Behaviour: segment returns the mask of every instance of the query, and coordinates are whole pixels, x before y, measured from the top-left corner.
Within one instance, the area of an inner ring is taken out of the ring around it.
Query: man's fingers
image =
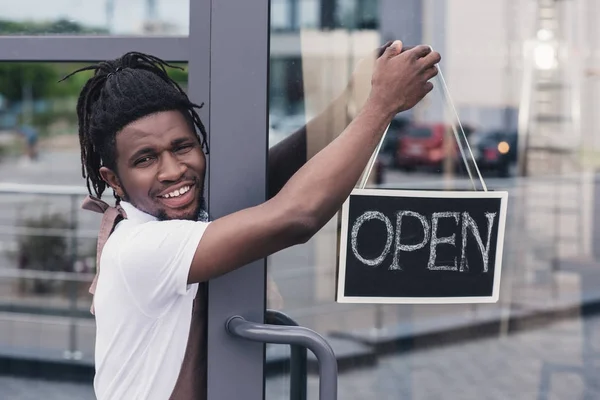
[[[402,41],[398,40],[395,40],[390,46],[386,48],[383,54],[383,55],[388,57],[389,58],[393,57],[398,54],[402,52],[403,45]]]
[[[427,68],[423,73],[426,80],[432,79],[434,77],[438,75],[438,69],[434,64],[434,66]]]
[[[426,56],[421,59],[421,61],[425,67],[426,68],[428,68],[437,64],[441,61],[441,56],[438,52],[432,51],[426,55]]]
[[[393,44],[393,41],[387,41],[383,46],[379,47],[376,51],[376,58],[378,58],[382,56],[384,54],[385,50]]]
[[[384,44],[384,45],[380,47],[375,51],[376,55],[376,59],[380,57],[384,54],[385,50],[389,48],[394,42],[393,41],[389,41]],[[414,46],[404,46],[403,44],[402,48],[401,53],[403,53],[411,50],[415,48]]]
[[[428,54],[432,53],[431,47],[427,45],[421,45],[414,47],[411,51],[412,55],[417,59],[422,58],[428,55]]]
[[[426,82],[424,86],[424,89],[426,94],[432,91],[434,87],[433,83],[429,82]]]

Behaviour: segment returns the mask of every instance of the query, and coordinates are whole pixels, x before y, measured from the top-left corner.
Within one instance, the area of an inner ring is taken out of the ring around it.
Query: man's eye
[[[185,153],[191,150],[194,146],[193,144],[184,144],[177,147],[176,147],[175,151],[178,153]]]
[[[151,162],[152,158],[148,156],[147,157],[143,157],[135,161],[134,165],[137,166],[143,166],[147,165]]]

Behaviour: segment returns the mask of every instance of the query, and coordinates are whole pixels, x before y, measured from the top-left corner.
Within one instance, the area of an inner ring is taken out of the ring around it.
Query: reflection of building
[[[178,31],[178,27],[171,23],[166,22],[161,20],[157,8],[157,0],[145,0],[146,12],[146,17],[142,25],[141,30],[143,34],[148,35],[169,35]]]
[[[174,24],[162,20],[158,12],[157,3],[158,0],[143,0],[144,2],[145,16],[141,24],[137,29],[139,34],[148,35],[175,35],[179,33],[180,27]],[[105,8],[106,18],[106,26],[109,32],[113,32],[114,30],[115,3],[118,0],[106,0]]]
[[[472,124],[495,128],[516,129],[520,79],[520,44],[533,33],[535,2],[528,0],[508,0],[492,2],[469,0],[446,1],[418,0],[273,0],[271,12],[271,99],[274,107],[296,113],[303,97],[298,80],[301,69],[300,51],[310,52],[313,47],[323,47],[322,43],[301,43],[299,31],[317,30],[324,33],[336,30],[341,32],[358,31],[376,34],[380,43],[393,38],[400,38],[408,44],[427,43],[443,54],[442,68],[461,116]],[[442,104],[434,96],[430,96],[416,113],[417,117],[426,120],[439,120],[444,118]],[[346,49],[337,49],[342,52],[351,53]],[[311,58],[305,52],[304,59]]]
[[[381,43],[394,38],[400,38],[408,45],[421,44],[426,36],[430,43],[440,50],[445,32],[444,25],[437,22],[444,17],[443,9],[428,7],[425,0],[273,0],[271,8],[271,88],[270,93],[271,109],[278,113],[312,113],[310,109],[305,110],[305,100],[320,104],[330,99],[348,77],[356,60],[366,55]],[[439,120],[442,114],[440,100],[433,98],[418,115],[426,119]],[[436,23],[423,24],[426,10],[436,19]],[[320,85],[322,94],[317,96],[315,92],[306,94],[303,90]]]
[[[173,35],[177,33],[180,28],[175,25],[167,22],[161,21],[146,20],[144,21],[140,30],[142,34],[147,35]]]
[[[368,0],[273,0],[271,6],[271,64],[270,68],[271,84],[270,92],[271,108],[280,113],[299,113],[304,110],[305,88],[306,80],[316,83],[330,72],[338,77],[341,69],[347,67],[352,44],[346,35],[351,30],[367,31],[366,37],[372,37],[377,32],[378,18],[378,1]],[[338,60],[341,64],[328,62],[324,56],[331,55],[331,60]],[[320,40],[318,33],[331,36],[326,40]],[[309,70],[315,70],[316,75],[306,75]],[[337,32],[336,43],[332,38]],[[335,49],[331,48],[336,44],[340,46]],[[336,84],[331,90],[338,90]],[[329,69],[322,69],[327,64]],[[356,47],[360,51],[366,50]],[[313,100],[313,96],[306,96]],[[304,82],[302,75],[304,70]]]
[[[303,111],[304,85],[300,82],[305,64],[304,78],[317,82],[325,77],[306,77],[319,52],[328,45],[332,56],[350,58],[338,66],[332,76],[338,77],[355,56],[368,52],[372,43],[381,43],[393,38],[400,38],[408,44],[428,43],[444,55],[441,66],[462,121],[476,127],[516,130],[522,94],[524,68],[523,47],[525,42],[536,37],[537,4],[546,0],[505,0],[499,1],[457,0],[273,0],[271,12],[271,109],[292,113]],[[599,11],[595,0],[569,0],[561,2],[558,11],[561,15],[559,28],[565,32],[565,44],[571,50],[587,56],[582,62],[588,70],[594,67],[597,26],[593,22]],[[593,76],[584,76],[581,107],[581,129],[588,132],[595,124],[593,89],[597,81]],[[446,118],[439,96],[429,96],[415,111],[415,118],[432,121]],[[315,32],[328,36],[326,40],[320,40]],[[321,75],[332,75],[331,71],[320,69]],[[586,140],[593,144],[597,141],[588,135]],[[354,32],[354,40],[350,40],[349,30]],[[322,84],[326,86],[331,82],[326,80]]]

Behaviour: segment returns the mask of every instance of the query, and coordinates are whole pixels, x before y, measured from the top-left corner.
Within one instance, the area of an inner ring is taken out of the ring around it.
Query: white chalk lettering
[[[470,229],[475,238],[483,259],[483,272],[488,272],[489,253],[491,238],[491,234],[496,214],[497,213],[485,213],[487,220],[488,231],[487,234],[487,242],[485,248],[478,228],[478,226],[468,212],[463,212],[462,219],[462,251],[460,267],[460,272],[465,272],[469,270],[469,266],[466,257],[467,234],[468,234],[467,230]]]
[[[353,253],[357,259],[368,266],[375,267],[381,264],[388,254],[391,248],[394,234],[392,223],[390,221],[383,213],[375,211],[367,211],[356,220],[352,228],[351,235],[351,245]],[[385,223],[387,232],[387,237],[384,249],[380,256],[372,260],[363,258],[359,253],[357,247],[358,233],[362,225],[366,222],[373,219],[377,219]]]
[[[440,265],[436,266],[435,264],[437,252],[437,245],[444,244],[455,245],[455,241],[456,233],[449,237],[440,238],[437,236],[438,220],[442,218],[453,218],[458,226],[460,216],[460,212],[438,212],[432,214],[432,221],[430,249],[430,254],[428,264],[428,269],[433,270],[458,271],[456,256],[454,259],[454,265]]]
[[[392,265],[388,268],[391,270],[403,270],[399,262],[399,257],[400,251],[411,252],[423,248],[427,243],[429,239],[430,226],[425,216],[412,211],[400,211],[397,215],[397,221],[395,243],[395,250]],[[424,236],[421,243],[409,245],[407,244],[401,244],[401,233],[402,219],[404,216],[417,218],[420,222],[423,228]]]

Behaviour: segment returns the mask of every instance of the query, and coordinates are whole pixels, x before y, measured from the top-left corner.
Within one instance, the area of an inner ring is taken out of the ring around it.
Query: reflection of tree
[[[107,30],[103,28],[98,28],[86,27],[78,23],[70,21],[66,19],[60,19],[55,21],[41,22],[26,21],[20,22],[5,20],[0,20],[0,35],[39,35],[43,34],[47,35],[54,34],[108,34]]]
[[[9,62],[0,64],[0,93],[10,102],[21,101],[23,94],[23,88],[30,86],[32,91],[33,100],[49,96],[58,79],[57,71],[49,65],[44,63],[15,63]]]
[[[90,77],[91,73],[78,74],[59,84],[56,82],[62,77],[80,65],[68,64],[30,63],[7,63],[0,63],[0,95],[4,96],[8,101],[18,102],[23,99],[24,88],[30,88],[31,92],[29,94],[33,100],[52,98],[76,97],[86,80]],[[107,30],[103,28],[88,27],[66,19],[60,19],[55,21],[41,22],[27,21],[19,22],[0,19],[0,35],[25,35],[94,34],[108,34]],[[185,86],[187,82],[187,71],[172,69],[167,72],[171,77],[180,84]]]
[[[0,129],[9,127],[17,123],[21,117],[28,123],[37,127],[44,136],[54,123],[61,121],[68,126],[63,131],[73,131],[72,126],[76,124],[75,104],[80,91],[93,72],[91,71],[79,73],[62,82],[58,82],[63,76],[89,63],[5,62],[0,62],[0,97],[5,101],[0,112]],[[47,22],[17,22],[0,19],[0,35],[58,35],[62,34],[79,35],[107,34],[106,29],[89,27],[64,19]],[[185,89],[187,87],[188,75],[187,70],[167,69],[168,74]],[[186,68],[186,64],[176,64],[180,67]]]
[[[11,103],[21,102],[25,94],[31,100],[36,100],[50,98],[56,98],[76,96],[88,75],[83,74],[63,84],[56,83],[69,68],[65,65],[60,66],[55,64],[41,63],[19,63],[7,62],[0,64],[0,94]],[[86,27],[78,23],[63,18],[55,21],[41,22],[27,21],[19,22],[0,19],[0,35],[83,34],[95,34],[106,33],[106,29]]]

